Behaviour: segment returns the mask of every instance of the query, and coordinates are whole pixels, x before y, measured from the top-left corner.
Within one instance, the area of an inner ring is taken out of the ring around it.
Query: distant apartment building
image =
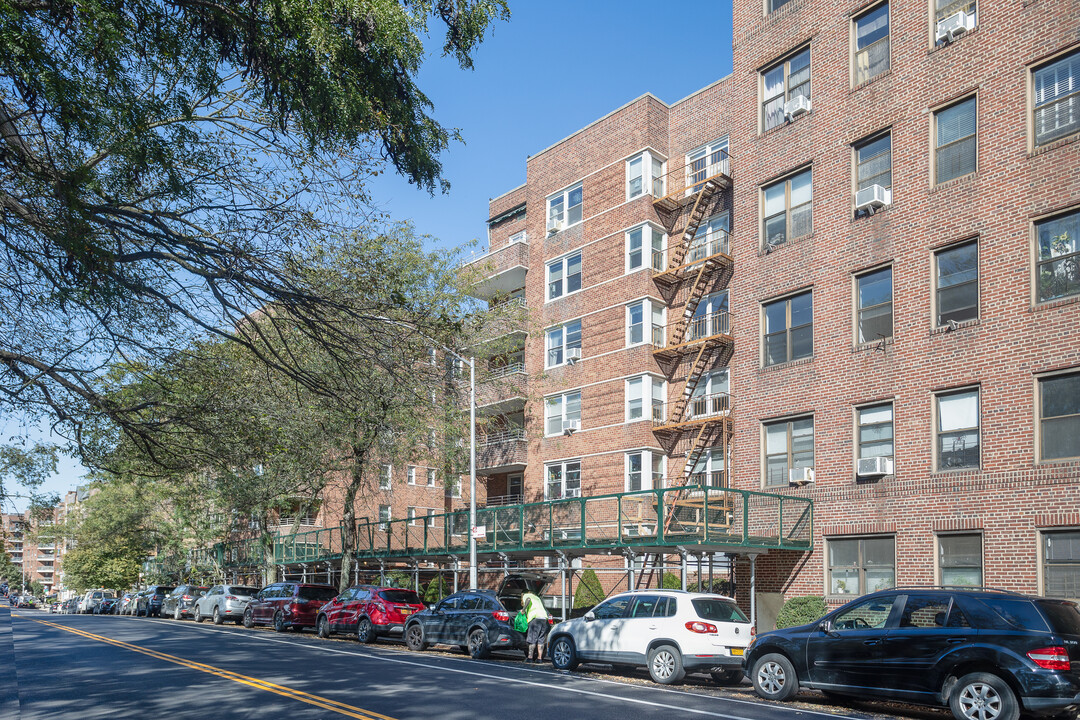
[[[12,562],[22,570],[21,578],[8,578],[10,587],[16,587],[23,581],[28,589],[33,582],[40,582],[46,595],[51,594],[57,589],[57,577],[60,567],[60,556],[57,541],[38,537],[38,533],[55,523],[57,519],[56,511],[45,519],[36,518],[29,511],[19,514],[3,514],[3,539],[5,550],[11,558]]]
[[[488,253],[474,265],[489,268],[474,293],[492,303],[520,302],[530,311],[511,363],[498,362],[517,383],[480,407],[488,429],[478,453],[488,501],[526,502],[691,484],[807,497],[814,501],[812,551],[771,551],[757,559],[756,599],[767,625],[784,597],[822,594],[833,604],[880,587],[929,584],[983,585],[1060,597],[1080,598],[1080,61],[1079,4],[1070,0],[1017,4],[987,0],[912,3],[808,0],[735,1],[733,74],[671,105],[647,93],[527,159],[525,183],[490,200]],[[739,555],[735,574],[746,578],[747,557]]]

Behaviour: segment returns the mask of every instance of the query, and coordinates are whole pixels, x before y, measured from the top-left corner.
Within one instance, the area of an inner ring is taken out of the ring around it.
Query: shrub
[[[574,597],[573,608],[577,609],[584,608],[590,608],[602,601],[605,595],[595,570],[587,569],[582,574],[577,587]]]
[[[810,623],[820,618],[826,614],[827,608],[823,598],[819,596],[804,596],[789,599],[783,606],[776,619],[776,629],[798,626]]]
[[[422,600],[426,603],[433,603],[438,601],[450,593],[451,588],[445,579],[438,575],[433,577],[422,594]]]
[[[662,575],[661,584],[661,589],[681,589],[682,585],[680,577],[674,573],[666,572]]]

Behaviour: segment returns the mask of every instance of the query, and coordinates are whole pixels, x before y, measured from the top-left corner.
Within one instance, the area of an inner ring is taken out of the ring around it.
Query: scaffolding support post
[[[561,620],[564,621],[568,619],[567,604],[567,593],[568,587],[567,576],[568,562],[566,554],[560,550],[556,551],[558,557],[561,580],[561,598],[560,602],[561,608]]]
[[[685,592],[687,589],[687,557],[688,553],[685,547],[681,546],[676,546],[680,556],[681,574],[681,589]]]
[[[635,589],[635,562],[637,554],[635,553],[633,549],[627,548],[622,551],[627,561],[628,579],[628,590],[631,591]]]
[[[452,556],[451,559],[453,562],[453,592],[456,594],[458,591],[458,574],[460,570],[460,561],[456,557]]]
[[[756,630],[756,554],[749,555],[750,565],[750,620],[752,625]]]

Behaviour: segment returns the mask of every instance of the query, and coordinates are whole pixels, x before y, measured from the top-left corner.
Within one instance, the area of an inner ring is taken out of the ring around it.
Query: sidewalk
[[[11,609],[6,602],[0,606],[0,718],[7,720],[18,720],[20,713],[17,670],[15,661],[14,640],[12,628]]]

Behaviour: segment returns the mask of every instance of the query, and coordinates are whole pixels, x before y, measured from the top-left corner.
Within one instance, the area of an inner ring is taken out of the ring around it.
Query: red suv
[[[256,625],[272,625],[276,631],[283,632],[289,628],[299,631],[306,627],[315,627],[317,614],[322,606],[337,594],[334,586],[286,582],[268,585],[252,597],[244,613],[243,622],[245,627],[250,628]]]
[[[425,609],[425,605],[414,590],[365,585],[349,588],[324,606],[317,616],[317,632],[320,637],[326,637],[335,632],[356,633],[358,641],[368,643],[375,642],[379,636],[402,636],[405,620],[412,614]]]

